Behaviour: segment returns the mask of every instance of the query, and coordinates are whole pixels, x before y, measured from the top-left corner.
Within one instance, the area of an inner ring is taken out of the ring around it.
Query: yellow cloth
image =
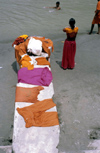
[[[27,35],[21,35],[18,37],[21,37],[25,39],[29,36]]]
[[[71,27],[66,27],[65,29],[66,33],[73,33],[73,32],[77,33],[78,31],[78,27],[76,27],[73,29],[69,28]]]

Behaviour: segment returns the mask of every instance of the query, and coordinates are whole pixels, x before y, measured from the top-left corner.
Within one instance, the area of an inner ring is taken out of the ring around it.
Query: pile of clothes
[[[53,53],[54,49],[53,42],[49,39],[44,37],[30,36],[26,35],[22,35],[15,39],[15,40],[12,45],[15,49],[15,56],[16,60],[20,67],[18,71],[18,82],[16,86],[15,103],[20,102],[27,103],[31,103],[33,104],[22,108],[17,107],[17,112],[23,117],[27,128],[32,126],[45,127],[57,125],[59,125],[58,116],[58,115],[57,111],[47,111],[50,109],[54,107],[56,107],[56,105],[53,101],[52,97],[50,94],[46,95],[44,91],[49,90],[49,89],[52,84],[53,77],[52,74],[50,64],[50,58],[51,50]],[[39,100],[39,96],[41,97],[42,94],[42,99],[40,98]]]
[[[17,38],[15,40],[12,45],[15,49],[15,57],[18,63],[20,64],[20,61],[22,57],[24,54],[33,55],[35,58],[35,56],[38,57],[47,57],[47,59],[50,58],[51,50],[53,53],[54,49],[53,42],[49,39],[44,37],[30,36],[26,35],[22,35]]]

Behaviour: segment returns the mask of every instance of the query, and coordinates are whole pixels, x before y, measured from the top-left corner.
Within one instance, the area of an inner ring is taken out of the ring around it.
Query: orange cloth
[[[49,65],[50,67],[50,62],[48,61],[47,60],[45,57],[41,57],[34,59],[37,61],[37,65]]]
[[[27,51],[27,47],[29,40],[28,38],[26,41],[20,44],[15,46],[15,57],[18,63],[19,63],[20,59],[21,61],[21,57],[24,53],[25,55]]]
[[[57,105],[52,101],[54,100],[50,99],[45,99],[45,100],[37,102],[38,103],[33,104],[30,106],[29,106],[22,108],[17,108],[18,113],[22,116],[23,116],[24,119],[26,123],[26,125],[25,125],[27,128],[33,126],[46,127],[50,126],[59,125],[58,116],[57,112],[44,112],[47,110]]]
[[[96,8],[95,14],[98,10],[99,11],[97,15],[95,15],[97,16],[93,18],[92,24],[100,24],[100,1],[98,1]]]
[[[98,1],[96,9],[96,11],[99,10],[100,11],[100,1]],[[99,11],[98,15],[100,19],[100,12]]]
[[[37,86],[39,87],[28,88],[22,87],[16,87],[15,102],[25,102],[34,103],[38,102],[37,98],[39,93],[41,92],[39,91],[45,89],[41,86]]]
[[[27,70],[32,70],[34,67],[34,65],[30,63],[31,59],[29,56],[30,55],[26,55],[23,57],[22,58],[19,62],[19,65],[21,65],[21,68],[26,67],[29,69]]]
[[[54,47],[53,42],[49,39],[44,38],[46,37],[34,37],[33,35],[33,38],[38,40],[42,41],[42,46],[44,50],[49,56],[50,58],[50,49],[47,47],[52,47],[52,53],[54,51]]]

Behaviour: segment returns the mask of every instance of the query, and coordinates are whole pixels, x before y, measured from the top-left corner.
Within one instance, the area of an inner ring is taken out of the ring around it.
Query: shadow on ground
[[[13,62],[11,66],[12,66],[13,70],[17,73],[17,69],[16,62],[17,61]]]

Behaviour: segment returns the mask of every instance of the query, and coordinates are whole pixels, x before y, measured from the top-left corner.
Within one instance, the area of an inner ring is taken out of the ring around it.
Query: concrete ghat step
[[[89,150],[82,152],[84,153],[100,153],[100,150],[90,150],[88,151]]]
[[[12,153],[12,146],[0,146],[0,153]]]
[[[59,140],[59,125],[50,127],[35,127],[25,128],[25,123],[23,117],[20,115],[19,114],[16,109],[18,107],[23,107],[28,106],[33,104],[31,103],[16,102],[15,105],[14,123],[13,140],[13,145],[12,143],[14,153],[58,153],[57,144],[58,146]],[[53,83],[52,83],[48,86],[50,87],[44,87],[44,90],[41,90],[39,96],[38,94],[38,98],[40,101],[45,99],[52,98],[54,94]],[[35,85],[30,85],[19,83],[18,82],[17,86],[23,87],[27,87],[26,86],[30,88],[34,86]],[[52,108],[47,111],[57,111],[56,106]]]
[[[100,153],[100,150],[77,150],[75,151],[71,151],[61,152],[61,151],[58,153]]]
[[[59,153],[100,153],[100,140],[91,140],[91,141],[87,146],[87,150],[76,150],[72,151],[70,150],[63,152],[64,151],[59,151]]]
[[[88,148],[90,150],[100,150],[100,140],[93,140],[89,143]]]

